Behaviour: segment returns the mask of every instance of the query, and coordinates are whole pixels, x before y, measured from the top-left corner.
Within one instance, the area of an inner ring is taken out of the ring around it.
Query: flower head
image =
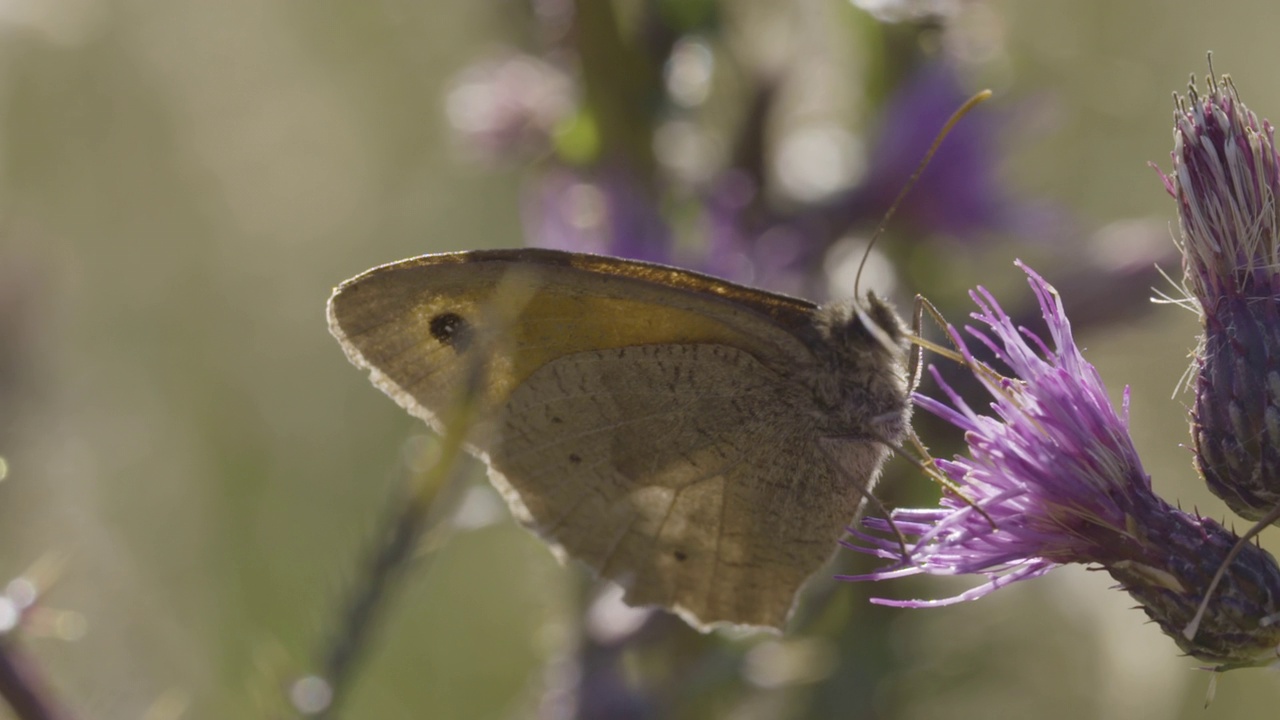
[[[1275,201],[1280,188],[1280,159],[1276,152],[1272,125],[1259,119],[1242,104],[1229,77],[1219,82],[1210,76],[1207,95],[1201,97],[1193,87],[1177,104],[1172,172],[1163,178],[1167,189],[1178,203],[1185,284],[1202,316],[1203,336],[1196,354],[1195,399],[1192,430],[1198,468],[1210,488],[1241,516],[1257,520],[1280,505],[1280,210]]]
[[[889,569],[852,579],[884,579],[914,574],[980,574],[987,583],[949,600],[890,602],[912,608],[978,598],[1013,582],[1039,576],[1067,562],[1103,567],[1139,602],[1148,615],[1188,653],[1228,666],[1274,662],[1280,642],[1280,630],[1267,620],[1280,609],[1280,568],[1266,551],[1248,544],[1229,568],[1193,640],[1182,634],[1236,537],[1218,523],[1179,510],[1155,495],[1127,431],[1127,405],[1117,414],[1096,369],[1080,354],[1054,288],[1025,267],[1048,327],[1050,343],[1015,325],[990,294],[980,289],[972,295],[980,310],[972,316],[988,329],[967,328],[967,333],[1013,370],[1015,377],[1002,377],[977,361],[957,330],[949,330],[968,366],[993,398],[989,416],[974,411],[933,371],[950,403],[917,395],[915,403],[965,431],[969,454],[937,465],[966,498],[947,492],[937,509],[898,510],[892,515],[898,529],[917,538],[904,558],[895,539],[858,532],[849,547],[897,561]],[[867,520],[867,526],[883,532],[891,528],[885,520]]]

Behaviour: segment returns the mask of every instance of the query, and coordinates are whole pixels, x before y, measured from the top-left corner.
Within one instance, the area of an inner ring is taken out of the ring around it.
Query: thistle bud
[[[1259,119],[1242,104],[1230,79],[1209,77],[1204,97],[1192,86],[1176,105],[1172,172],[1163,178],[1167,189],[1178,204],[1185,285],[1200,311],[1203,332],[1195,358],[1195,396],[1192,414],[1192,433],[1196,465],[1210,489],[1241,517],[1260,520],[1280,504],[1280,211],[1275,200],[1280,191],[1280,161],[1275,150],[1273,126]]]

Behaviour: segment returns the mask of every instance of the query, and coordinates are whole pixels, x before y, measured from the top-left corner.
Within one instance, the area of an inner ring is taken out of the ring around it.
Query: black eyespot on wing
[[[569,455],[569,459],[573,464],[577,464],[581,463],[582,459],[580,456],[575,453]]]
[[[465,352],[469,344],[472,332],[470,324],[462,317],[454,313],[442,313],[430,319],[429,330],[432,336],[443,345],[454,347],[456,352]]]
[[[681,550],[676,550],[673,554],[674,558],[679,562],[683,562],[688,559],[688,554]]]

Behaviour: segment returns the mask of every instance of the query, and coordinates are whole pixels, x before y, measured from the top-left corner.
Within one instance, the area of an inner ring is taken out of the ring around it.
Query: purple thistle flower
[[[1274,663],[1280,643],[1280,627],[1272,622],[1280,608],[1280,568],[1269,554],[1252,544],[1245,546],[1224,577],[1193,640],[1183,635],[1219,565],[1237,541],[1236,536],[1216,522],[1177,509],[1155,495],[1127,431],[1128,391],[1121,413],[1115,412],[1097,370],[1080,354],[1055,290],[1025,266],[1046,322],[1051,343],[1016,325],[983,288],[971,294],[980,310],[972,316],[988,329],[965,328],[968,334],[1014,371],[1015,378],[1002,377],[978,362],[958,331],[948,328],[954,342],[993,400],[989,416],[973,411],[931,367],[950,403],[916,395],[916,404],[965,431],[969,455],[936,464],[969,500],[945,492],[939,508],[898,510],[892,515],[898,530],[916,538],[903,558],[896,538],[853,531],[857,540],[846,547],[897,561],[877,573],[842,579],[879,580],[917,574],[978,574],[988,578],[985,584],[945,601],[877,601],[905,607],[937,606],[974,599],[1017,581],[1040,576],[1061,565],[1075,562],[1104,568],[1187,653],[1225,667]],[[891,528],[883,518],[863,522],[883,534]]]
[[[1163,177],[1167,191],[1178,201],[1185,285],[1201,314],[1203,334],[1196,356],[1195,399],[1192,430],[1197,468],[1212,491],[1243,517],[1260,520],[1280,504],[1280,213],[1275,200],[1280,191],[1280,159],[1275,150],[1273,126],[1259,119],[1242,104],[1229,77],[1219,83],[1210,75],[1206,95],[1201,97],[1193,86],[1176,107],[1172,173]]]

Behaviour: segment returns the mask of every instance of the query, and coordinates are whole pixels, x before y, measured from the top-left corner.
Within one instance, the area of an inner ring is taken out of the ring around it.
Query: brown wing
[[[788,379],[741,350],[719,345],[660,345],[581,353],[549,362],[518,387],[503,412],[490,456],[491,476],[530,527],[603,575],[624,585],[629,604],[670,606],[699,627],[719,622],[782,628],[801,585],[829,558],[860,503],[859,490],[839,482],[817,440],[811,401]]]
[[[672,606],[702,625],[723,622],[782,627],[797,589],[829,556],[861,497],[855,489],[839,491],[813,437],[813,410],[785,374],[813,358],[799,337],[811,331],[812,304],[661,266],[549,251],[519,250],[427,256],[379,267],[340,285],[329,302],[330,328],[354,364],[368,369],[375,384],[411,412],[440,429],[437,416],[453,405],[469,371],[482,361],[488,377],[480,398],[486,419],[472,438],[472,451],[491,464],[491,472],[519,519],[601,573],[626,585],[630,603]]]

